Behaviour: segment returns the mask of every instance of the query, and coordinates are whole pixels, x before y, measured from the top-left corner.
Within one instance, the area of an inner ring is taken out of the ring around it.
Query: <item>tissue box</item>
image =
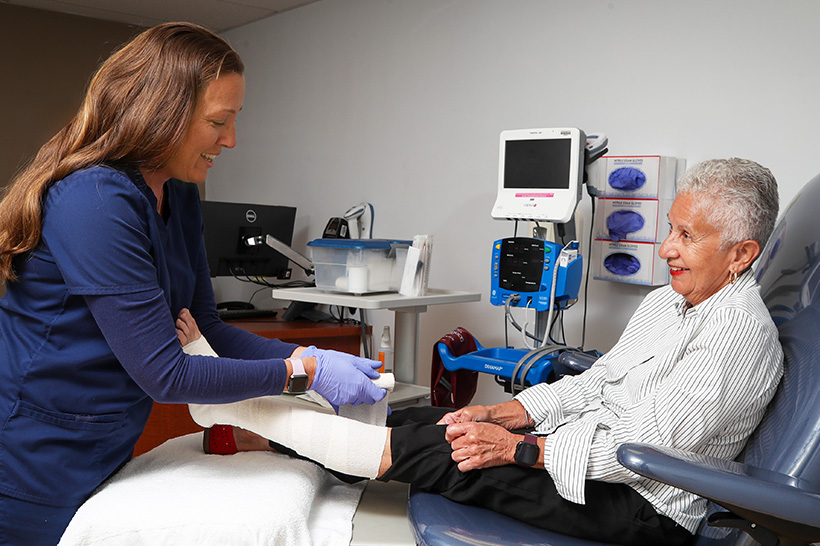
[[[317,239],[308,243],[314,267],[316,287],[321,290],[350,293],[358,295],[377,292],[396,292],[400,286],[408,249],[413,242],[408,240],[380,239]]]
[[[640,229],[626,233],[620,240],[627,241],[658,243],[663,242],[668,235],[669,229],[667,217],[672,201],[667,199],[620,199],[609,198],[598,200],[598,210],[596,214],[594,235],[595,239],[614,239],[607,226],[607,222],[612,214],[625,212],[634,213],[640,216],[644,222]]]
[[[615,281],[626,283],[653,286],[666,285],[669,281],[669,273],[666,261],[660,258],[657,254],[661,243],[617,242],[602,240],[593,240],[592,257],[593,279]],[[621,263],[613,264],[607,260],[621,259]],[[633,266],[630,270],[626,271],[629,266]]]
[[[685,162],[674,157],[660,156],[604,156],[593,164],[589,174],[589,183],[598,190],[598,197],[608,197],[632,199],[673,199],[676,192],[675,184],[678,177],[683,174]],[[629,178],[631,174],[641,178],[635,182],[634,187],[615,187],[621,185],[629,186]]]

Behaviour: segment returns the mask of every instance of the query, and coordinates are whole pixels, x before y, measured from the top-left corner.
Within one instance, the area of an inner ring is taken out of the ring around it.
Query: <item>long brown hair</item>
[[[40,240],[44,197],[50,185],[79,169],[108,162],[126,163],[150,169],[162,167],[176,152],[188,128],[198,99],[207,85],[221,74],[234,73],[243,74],[244,66],[239,56],[225,40],[203,27],[186,23],[168,23],[146,30],[107,59],[98,70],[90,83],[81,107],[69,124],[43,146],[29,164],[15,176],[0,204],[0,282],[16,280],[12,258],[34,248]]]

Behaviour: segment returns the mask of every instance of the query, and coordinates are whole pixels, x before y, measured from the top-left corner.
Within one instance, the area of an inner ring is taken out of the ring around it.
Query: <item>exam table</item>
[[[804,545],[820,541],[820,222],[816,214],[820,207],[820,175],[809,182],[785,211],[757,265],[757,274],[764,300],[779,330],[785,356],[783,380],[761,423],[737,461],[726,461],[644,444],[625,444],[618,449],[619,462],[634,472],[695,493],[709,499],[709,513],[694,543],[698,546],[738,545],[789,546]],[[602,543],[576,539],[539,529],[484,509],[457,504],[437,495],[411,491],[408,510],[419,545],[429,546],[535,546],[609,546]]]
[[[244,452],[229,456],[209,455],[202,452],[202,432],[195,432],[172,438],[144,454],[133,459],[96,491],[80,508],[63,535],[59,546],[163,546],[219,546],[234,544],[267,546],[285,544],[320,546],[356,545],[406,546],[415,544],[406,514],[407,485],[375,482],[344,483],[310,461],[270,452]]]

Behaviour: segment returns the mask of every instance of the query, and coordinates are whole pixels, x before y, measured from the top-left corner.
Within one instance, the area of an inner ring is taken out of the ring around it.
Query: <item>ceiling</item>
[[[183,20],[200,24],[218,32],[226,30],[265,18],[276,13],[312,3],[319,0],[125,0],[0,0],[4,3],[136,25],[147,27],[164,22]]]

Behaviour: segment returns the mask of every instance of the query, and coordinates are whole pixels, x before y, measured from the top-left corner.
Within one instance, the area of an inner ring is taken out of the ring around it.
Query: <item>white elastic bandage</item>
[[[387,398],[373,405],[341,406],[339,416],[292,405],[291,396],[267,396],[228,404],[213,404],[209,405],[189,404],[190,414],[199,425],[207,428],[217,424],[233,425],[250,431],[293,449],[301,455],[317,462],[330,469],[351,475],[373,478],[377,477],[388,429],[384,425],[387,413]],[[182,348],[188,354],[215,354],[203,337]],[[373,383],[392,392],[395,380],[392,374],[383,374]]]

